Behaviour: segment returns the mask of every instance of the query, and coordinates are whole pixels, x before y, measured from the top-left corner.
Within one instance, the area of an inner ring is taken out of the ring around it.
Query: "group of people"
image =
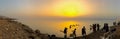
[[[64,31],[64,38],[66,39],[67,37],[67,32],[68,28],[65,27],[63,33]],[[73,33],[69,36],[75,38],[76,36],[76,27],[73,31]]]
[[[92,32],[97,32],[95,31],[100,30],[100,25],[98,24],[93,24],[90,29],[94,31]],[[81,28],[81,33],[84,39],[85,37],[86,39],[86,27],[84,25],[82,29]],[[76,27],[73,31],[73,32],[70,36],[74,38],[76,38]],[[67,38],[67,32],[68,28],[65,27],[63,33],[64,31],[64,38]],[[70,26],[71,28],[71,25]]]
[[[109,32],[109,28],[108,23],[104,23],[104,27],[102,29],[103,31],[108,32]]]
[[[52,34],[54,35],[48,35],[49,39],[56,39],[56,35]]]
[[[79,26],[79,24],[72,24],[74,25],[70,25],[69,28],[71,29],[73,27]]]
[[[102,35],[101,39],[114,39],[112,38],[114,33],[116,30],[116,28],[114,27],[115,28],[110,28],[108,24],[109,23],[104,23],[104,27],[102,28],[102,32],[104,32],[103,37]],[[118,26],[117,25],[117,23],[115,22],[113,22],[113,26]],[[119,24],[119,23],[118,22],[118,24]]]
[[[108,23],[104,23],[104,24],[103,28],[99,28],[101,27],[100,24],[94,24],[90,25],[90,30],[94,31],[92,32],[100,31],[100,29],[105,32],[109,32],[109,31],[113,32],[117,29],[112,29],[110,30]],[[82,29],[81,28],[81,33],[84,38],[86,38],[86,27],[84,25]],[[70,37],[76,38],[76,28],[74,29],[72,34],[70,34]],[[64,38],[67,38],[67,32],[68,28],[65,27],[63,32],[64,34]],[[113,22],[113,25],[119,25],[120,23]],[[70,28],[71,30],[71,26],[70,24]]]
[[[76,38],[76,28],[75,28],[72,33],[71,35],[70,33],[70,38],[72,39]],[[83,26],[82,30],[82,34],[84,38],[86,35],[86,30],[85,26]],[[67,37],[67,32],[68,28],[65,27],[63,32],[64,34],[64,38],[66,39]]]
[[[113,22],[113,25],[116,26],[116,25],[120,25],[120,22]]]
[[[100,29],[100,25],[98,24],[93,24],[91,25],[90,26],[90,30],[93,30],[93,32],[99,31]]]

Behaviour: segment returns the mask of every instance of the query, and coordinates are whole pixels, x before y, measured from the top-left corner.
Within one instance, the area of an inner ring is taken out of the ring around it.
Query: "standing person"
[[[120,22],[118,22],[117,25],[120,25]]]
[[[93,24],[93,32],[96,32],[96,24]]]
[[[90,30],[92,30],[93,26],[91,24],[90,26]]]
[[[106,32],[109,32],[109,27],[107,22],[106,25]]]
[[[64,38],[66,39],[67,37],[67,32],[68,28],[65,27],[64,30]]]
[[[104,27],[103,28],[105,31],[106,32],[110,31],[109,30],[109,28],[108,23],[104,23]]]
[[[82,34],[85,39],[86,37],[85,38],[86,35],[86,30],[85,25],[82,29]]]
[[[76,38],[76,30],[75,28],[73,32],[74,38]]]
[[[98,23],[97,25],[97,31],[101,30],[100,29],[100,25]]]
[[[48,35],[49,39],[52,39],[51,35]]]
[[[113,26],[116,26],[116,22],[113,22]]]

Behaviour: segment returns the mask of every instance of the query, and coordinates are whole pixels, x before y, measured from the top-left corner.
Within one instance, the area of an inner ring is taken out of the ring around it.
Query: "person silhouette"
[[[71,30],[72,26],[72,25],[70,25],[69,27]]]
[[[86,30],[85,26],[83,26],[82,31],[82,36],[85,37],[86,35]]]
[[[120,22],[118,22],[117,25],[120,25]]]
[[[76,27],[73,32],[74,38],[76,38]]]
[[[109,30],[109,28],[108,23],[104,23],[104,27],[103,28],[105,31],[106,32],[110,31]]]
[[[96,32],[96,24],[93,24],[93,32]]]
[[[52,39],[51,35],[48,35],[48,38],[51,39]]]
[[[73,24],[73,27],[77,26]]]
[[[68,28],[65,27],[64,30],[64,38],[66,39],[67,37],[67,32]]]
[[[92,30],[93,26],[91,24],[90,26],[90,30]]]
[[[56,39],[56,35],[52,34],[54,35],[51,35],[51,37],[52,39]]]
[[[101,30],[100,29],[100,25],[98,23],[97,25],[97,31]]]
[[[116,26],[116,22],[113,22],[113,26]]]

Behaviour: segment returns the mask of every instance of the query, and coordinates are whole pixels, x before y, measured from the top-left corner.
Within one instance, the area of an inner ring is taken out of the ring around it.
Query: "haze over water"
[[[120,8],[119,9],[120,5],[120,0],[0,0],[0,15],[8,17],[15,18],[19,21],[29,26],[33,29],[38,29],[42,32],[40,33],[54,34],[58,36],[59,37],[63,37],[63,33],[59,31],[62,30],[66,27],[67,27],[68,29],[70,25],[74,24],[78,24],[80,25],[72,29],[77,28],[77,36],[80,36],[81,34],[81,28],[84,26],[86,26],[87,30],[87,34],[88,34],[92,31],[88,30],[90,29],[90,24],[97,23],[99,23],[103,28],[103,24],[105,23],[109,23],[109,25],[112,25],[112,21],[113,22],[118,18],[119,20],[120,14],[120,10],[119,12]],[[69,33],[67,34],[70,34],[70,29],[69,29]]]
[[[87,34],[89,34],[93,31],[90,31],[90,25],[94,23],[99,23],[101,26],[102,28],[104,23],[109,23],[110,26],[112,26],[112,22],[115,20],[91,20],[93,21],[85,20],[78,20],[80,21],[72,20],[67,20],[69,21],[65,20],[38,20],[34,19],[30,20],[31,19],[28,19],[24,20],[18,20],[21,22],[28,25],[33,29],[38,29],[42,32],[40,33],[51,34],[51,35],[54,34],[59,37],[63,37],[65,35],[61,32],[60,31],[60,30],[64,30],[65,26],[66,27],[69,29],[68,32],[68,37],[76,27],[77,31],[76,34],[77,32],[77,36],[81,36],[81,30],[84,25],[86,28]],[[73,25],[74,23],[74,25],[79,24],[79,26],[74,27],[70,29],[69,26],[72,25]]]

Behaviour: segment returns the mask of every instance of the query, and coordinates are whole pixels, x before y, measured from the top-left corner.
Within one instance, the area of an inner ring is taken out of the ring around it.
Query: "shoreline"
[[[48,34],[43,34],[43,33],[40,33],[40,30],[34,30],[27,25],[21,23],[17,21],[15,19],[12,19],[12,18],[7,18],[5,17],[5,18],[4,17],[0,18],[0,26],[1,28],[0,28],[0,35],[2,35],[2,36],[0,36],[0,39],[12,39],[15,38],[15,39],[19,37],[21,37],[21,39],[24,39],[25,38],[25,39],[30,39],[30,38],[33,39],[34,38],[34,39],[49,39]],[[93,32],[89,34],[86,37],[87,39],[100,39],[100,36],[102,36],[104,33],[101,32],[101,31],[96,31],[96,32]],[[120,33],[119,32],[120,32],[119,28],[120,29],[120,26],[118,25],[118,26],[110,26],[110,28],[116,28],[117,29],[117,31],[115,31],[115,34],[113,34],[115,37],[112,38],[119,39],[120,38]],[[57,36],[55,36],[55,39],[65,39],[61,37],[57,37]],[[78,37],[76,37],[76,39],[83,39],[82,36],[78,36]],[[8,35],[8,37],[7,38],[3,36],[5,34],[6,37]],[[9,33],[8,32],[11,32],[12,34],[9,35]],[[19,34],[16,34],[16,33],[19,33]],[[10,36],[13,35],[13,37]],[[3,30],[4,28],[5,30]],[[14,35],[15,33],[16,35]],[[24,35],[23,37],[22,35]],[[3,32],[6,32],[6,33]],[[20,36],[17,36],[20,35]],[[23,34],[23,33],[25,33]],[[3,24],[4,24],[4,25]],[[68,39],[69,39],[69,38]]]

